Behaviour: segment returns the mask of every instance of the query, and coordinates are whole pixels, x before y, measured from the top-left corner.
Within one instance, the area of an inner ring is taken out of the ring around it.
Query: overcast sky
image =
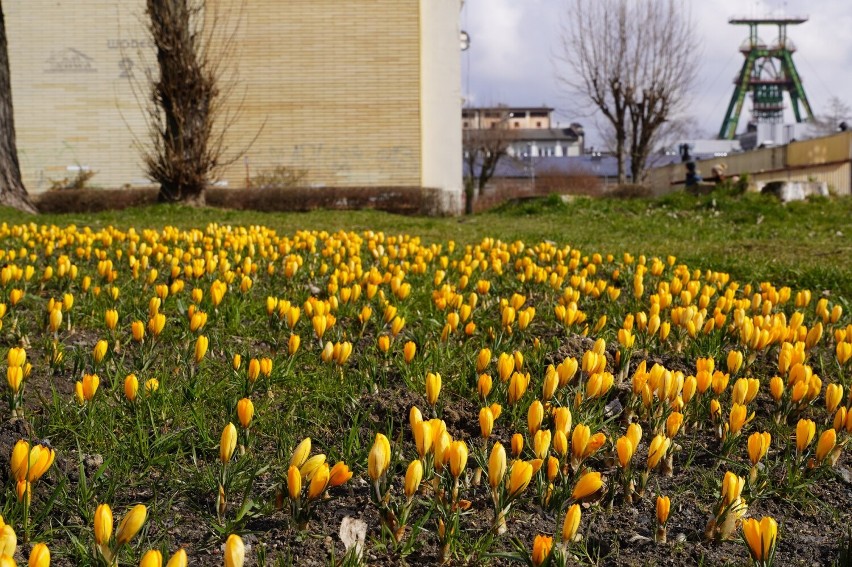
[[[685,2],[691,7],[699,49],[695,63],[699,68],[699,82],[691,95],[687,115],[695,122],[698,132],[713,138],[718,133],[733,90],[733,81],[744,60],[737,48],[747,37],[748,27],[729,25],[727,21],[730,16],[799,15],[809,16],[809,21],[788,28],[788,36],[798,48],[793,59],[803,79],[806,93],[816,115],[823,113],[830,96],[837,96],[852,106],[852,0],[707,0]],[[595,144],[595,117],[586,116],[554,78],[561,71],[554,57],[560,50],[560,29],[564,22],[566,0],[465,0],[462,16],[462,27],[471,37],[470,47],[462,56],[462,90],[473,105],[545,105],[557,108],[557,119],[563,123],[577,121],[584,125]],[[761,28],[761,38],[768,42],[776,38],[776,27]],[[740,121],[740,131],[750,116],[750,102],[746,101]]]

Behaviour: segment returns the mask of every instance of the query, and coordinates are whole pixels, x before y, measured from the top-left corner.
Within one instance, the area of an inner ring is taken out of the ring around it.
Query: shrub
[[[50,180],[50,191],[69,190],[73,190],[77,191],[83,189],[90,188],[89,181],[98,173],[88,168],[84,168],[78,165],[75,176],[69,178],[67,177],[60,180]]]
[[[277,166],[271,169],[262,170],[250,179],[250,188],[263,189],[277,189],[298,187],[304,184],[308,173],[308,169],[300,169],[283,166]]]

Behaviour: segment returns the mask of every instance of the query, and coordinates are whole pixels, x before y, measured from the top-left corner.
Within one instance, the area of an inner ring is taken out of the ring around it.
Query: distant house
[[[497,106],[495,107],[467,107],[462,109],[462,129],[483,129],[506,128],[510,133],[508,154],[519,159],[526,157],[563,157],[582,156],[584,152],[584,136],[583,127],[575,122],[566,127],[555,125],[552,119],[553,107],[519,107]]]

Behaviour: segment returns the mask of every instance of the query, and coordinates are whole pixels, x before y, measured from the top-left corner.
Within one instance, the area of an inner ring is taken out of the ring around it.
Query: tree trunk
[[[13,111],[10,73],[5,25],[5,21],[2,8],[2,1],[0,0],[0,126],[0,177],[0,205],[8,206],[25,212],[36,213],[36,209],[32,203],[22,182],[19,162],[17,153]]]
[[[617,132],[616,147],[617,171],[617,182],[618,186],[626,184],[626,176],[625,172],[626,168],[625,163],[625,151],[624,146],[626,142],[626,137],[623,132]]]
[[[647,149],[644,151],[638,151],[631,156],[631,175],[634,183],[639,184],[643,182],[643,180],[645,169],[645,163],[647,160]]]
[[[160,183],[159,201],[179,201],[187,205],[202,206],[205,202],[204,193],[210,174],[218,165],[220,152],[212,138],[214,100],[218,94],[215,75],[211,71],[203,38],[204,31],[198,22],[203,3],[189,0],[147,0],[149,30],[156,49],[159,74],[151,85],[156,108],[150,113],[153,118],[151,129],[155,150],[145,157],[149,178]]]
[[[465,214],[468,215],[473,214],[474,211],[473,206],[474,199],[475,197],[474,184],[472,179],[465,179],[464,183],[465,201]]]

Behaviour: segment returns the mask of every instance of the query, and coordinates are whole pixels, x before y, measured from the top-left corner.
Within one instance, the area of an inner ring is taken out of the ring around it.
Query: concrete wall
[[[446,191],[445,211],[457,211],[461,201],[461,77],[458,35],[460,0],[253,0],[244,3],[231,0],[208,0],[210,19],[216,17],[218,38],[232,37],[232,47],[224,50],[220,41],[211,51],[224,72],[223,87],[230,92],[220,120],[229,126],[224,140],[231,156],[243,150],[246,154],[222,171],[222,182],[230,187],[243,187],[247,177],[282,166],[306,170],[305,183],[318,187],[431,187]],[[140,0],[30,0],[5,6],[18,141],[25,182],[32,193],[48,189],[51,180],[73,176],[78,165],[97,171],[91,184],[108,187],[147,184],[135,142],[147,142],[142,102],[147,96],[142,79],[153,53],[144,29],[144,2]]]
[[[797,181],[802,182],[813,181],[826,183],[830,194],[842,196],[851,196],[850,181],[852,181],[852,169],[849,162],[830,164],[819,164],[801,168],[793,168],[780,172],[755,174],[752,178],[756,185],[761,185],[774,181]]]
[[[837,134],[791,143],[788,147],[788,165],[795,166],[832,163],[851,160],[852,156],[852,132],[842,132]]]
[[[852,131],[794,143],[788,145],[731,154],[726,157],[696,160],[697,167],[705,180],[711,176],[713,167],[718,164],[727,165],[726,176],[748,174],[757,185],[773,181],[810,181],[825,182],[833,194],[844,196],[852,195],[852,176],[850,170],[852,151]],[[648,183],[655,194],[663,194],[684,188],[685,166],[681,162],[653,169],[648,172]]]
[[[459,14],[461,7],[460,0],[422,0],[420,4],[421,64],[420,77],[421,81],[422,173],[421,183],[425,187],[444,187],[445,201],[442,208],[449,212],[457,213],[463,210],[461,103],[462,105]]]

